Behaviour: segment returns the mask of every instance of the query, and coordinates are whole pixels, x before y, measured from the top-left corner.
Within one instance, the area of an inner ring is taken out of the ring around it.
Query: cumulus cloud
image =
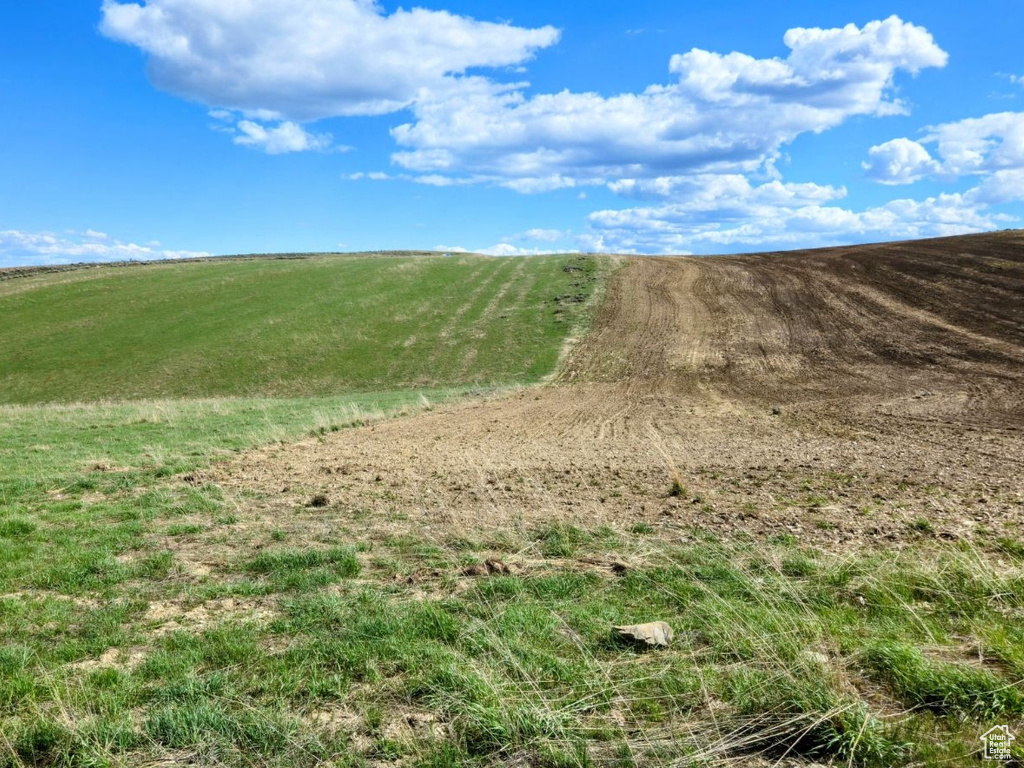
[[[446,12],[416,8],[387,14],[374,0],[147,0],[144,4],[103,0],[101,30],[108,37],[136,46],[149,55],[148,74],[157,87],[213,108],[235,110],[252,119],[310,121],[334,116],[386,114],[410,105],[424,88],[444,90],[471,68],[502,67],[524,63],[539,49],[555,44],[560,33],[552,27],[528,29],[500,23],[484,22]]]
[[[502,242],[491,246],[477,249],[468,249],[462,246],[451,246],[439,245],[434,247],[433,251],[452,253],[470,253],[501,257],[516,256],[522,256],[545,255],[557,253],[565,253],[565,250],[554,251],[549,249],[520,247],[507,242]]]
[[[909,183],[928,176],[943,176],[951,178],[968,175],[985,176],[999,172],[1024,168],[1024,112],[1002,112],[929,127],[920,141],[898,138],[870,148],[869,161],[862,164],[869,178],[886,183]],[[925,145],[934,146],[935,160]]]
[[[542,242],[555,242],[566,237],[569,233],[555,229],[531,228],[517,237],[527,240]]]
[[[330,134],[311,134],[295,123],[286,121],[269,128],[253,121],[241,120],[237,126],[239,133],[232,141],[238,145],[261,149],[268,154],[280,154],[313,150],[324,151],[332,148],[333,138]]]
[[[862,164],[869,178],[888,184],[909,183],[924,178],[951,180],[966,176],[977,178],[977,185],[964,193],[964,198],[973,204],[986,207],[1024,200],[1024,112],[1004,112],[928,127],[920,142],[904,138],[893,140],[869,149],[869,161]],[[926,147],[934,148],[934,157]]]
[[[742,53],[721,54],[697,49],[671,57],[668,68],[677,80],[666,85],[653,85],[641,92],[606,97],[596,93],[565,92],[527,96],[523,86],[500,85],[480,79],[461,88],[457,99],[426,91],[412,106],[415,121],[393,128],[392,135],[403,149],[393,155],[393,161],[407,170],[484,178],[503,178],[505,185],[526,193],[609,180],[715,172],[752,172],[769,168],[783,146],[803,133],[825,131],[856,115],[886,115],[906,112],[893,92],[895,74],[945,66],[947,56],[925,29],[892,17],[860,27],[851,24],[839,29],[791,29],[783,39],[791,53],[785,58],[758,59]]]
[[[784,182],[775,166],[785,147],[802,135],[830,130],[852,117],[906,114],[909,108],[897,96],[897,77],[945,66],[948,57],[927,30],[894,16],[857,26],[789,29],[782,38],[788,53],[770,58],[695,49],[671,56],[666,80],[634,93],[531,92],[529,82],[503,83],[485,72],[515,72],[539,51],[556,43],[560,32],[549,26],[531,29],[425,9],[387,11],[374,0],[104,0],[102,31],[147,53],[150,78],[160,88],[208,106],[216,127],[237,143],[273,154],[334,149],[331,134],[311,132],[304,124],[325,118],[410,111],[390,133],[397,145],[391,170],[348,174],[349,180],[399,180],[438,187],[486,184],[530,195],[567,189],[584,200],[588,188],[602,186],[635,202],[631,208],[593,212],[577,244],[589,250],[680,252],[831,243],[854,239],[927,236],[989,229],[1006,219],[989,210],[1004,201],[1024,199],[1024,118],[1014,112],[931,127],[916,139],[897,138],[871,148],[863,165],[868,178],[894,186],[929,178],[977,177],[977,185],[966,192],[895,201],[861,211],[842,206],[846,188],[821,184]],[[537,228],[477,252],[507,255],[540,252],[534,246],[567,241],[573,233]]]
[[[418,8],[387,13],[375,0],[262,0],[258,2],[203,0],[103,1],[101,29],[109,37],[147,52],[149,77],[161,89],[207,105],[218,129],[232,135],[235,143],[275,154],[329,149],[330,134],[309,132],[301,124],[329,117],[384,114],[410,108],[414,119],[391,131],[400,148],[391,159],[408,173],[397,177],[429,185],[490,184],[529,194],[636,179],[697,173],[769,171],[781,148],[803,133],[825,131],[856,115],[887,115],[906,111],[894,92],[895,74],[945,66],[947,56],[926,30],[895,17],[832,29],[796,28],[784,33],[788,56],[760,59],[739,52],[723,54],[697,49],[670,57],[670,82],[615,96],[567,91],[527,96],[528,83],[500,83],[480,73],[480,69],[513,70],[559,39],[559,30],[549,26],[532,29]]]
[[[0,231],[0,266],[60,264],[88,261],[113,261],[191,258],[209,256],[206,252],[160,249],[158,245],[141,245],[114,240],[105,234],[90,229],[83,233],[66,233],[61,235],[13,230]]]
[[[476,251],[485,255],[496,256],[519,256],[542,255],[565,252],[563,251],[554,251],[549,249],[521,247],[505,242],[485,248]]]
[[[960,234],[993,229],[1010,218],[991,212],[980,188],[961,194],[944,194],[922,200],[900,199],[857,212],[828,202],[842,197],[844,190],[814,185],[788,185],[777,182],[758,186],[750,185],[744,177],[737,177],[724,184],[718,179],[701,189],[695,182],[694,189],[655,205],[594,212],[589,218],[590,231],[581,236],[581,245],[589,250],[620,252],[707,253],[770,248],[810,247],[876,239],[901,239]]]
[[[868,178],[883,184],[892,185],[909,184],[939,172],[941,167],[931,156],[926,148],[918,142],[905,138],[898,138],[870,148],[868,161],[861,164]]]
[[[928,127],[919,141],[901,137],[870,148],[864,167],[868,177],[885,184],[908,184],[925,178],[949,182],[966,176],[976,183],[965,190],[931,196],[924,199],[904,198],[859,211],[834,204],[845,195],[845,189],[813,184],[788,184],[776,181],[754,186],[744,175],[691,175],[619,180],[608,185],[619,194],[652,203],[620,210],[600,210],[589,217],[590,231],[584,235],[584,244],[596,250],[672,252],[715,252],[761,248],[805,247],[877,239],[900,239],[960,234],[990,230],[1017,220],[995,207],[1024,200],[1024,113],[1005,112]]]
[[[556,229],[538,228],[532,228],[523,232],[503,238],[500,243],[481,249],[477,252],[494,256],[510,256],[537,255],[566,252],[565,248],[553,250],[555,243],[571,241],[571,232]],[[542,246],[533,245],[539,243],[546,244]],[[520,243],[529,243],[532,245],[524,245]]]
[[[703,174],[690,176],[659,177],[652,179],[625,179],[609,184],[610,188],[621,195],[641,199],[671,198],[674,202],[684,203],[694,211],[705,210],[721,210],[723,205],[735,202],[745,214],[760,206],[766,206],[770,209],[782,205],[791,207],[799,205],[818,204],[847,196],[845,188],[811,183],[786,183],[776,180],[755,186],[747,177],[739,174]]]
[[[986,205],[997,205],[1011,202],[1024,201],[1024,168],[1015,168],[999,170],[987,175],[976,188],[969,192],[975,200]]]
[[[591,179],[579,181],[558,176],[532,179],[510,179],[495,175],[484,175],[480,174],[453,176],[440,173],[391,173],[376,171],[344,174],[342,178],[353,181],[369,180],[374,181],[404,181],[434,187],[452,187],[482,185],[507,188],[525,194],[535,194],[587,184],[592,185],[603,185],[607,181],[603,179]]]
[[[464,186],[480,183],[484,181],[493,181],[493,179],[469,178],[457,178],[434,174],[425,174],[419,175],[401,173],[397,174],[375,171],[373,172],[357,172],[345,174],[341,178],[353,181],[367,180],[372,181],[390,181],[401,180],[428,186],[441,187]]]
[[[959,175],[993,172],[999,170],[1024,167],[1024,112],[1002,112],[926,128],[925,143],[935,143],[944,171],[950,174]]]

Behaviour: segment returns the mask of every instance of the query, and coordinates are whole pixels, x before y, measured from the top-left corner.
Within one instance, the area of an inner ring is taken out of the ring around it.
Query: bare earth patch
[[[556,521],[617,528],[647,525],[668,539],[685,539],[697,528],[728,536],[789,536],[830,550],[867,546],[893,548],[918,538],[973,539],[980,533],[1019,536],[1024,504],[1024,317],[1018,272],[993,274],[978,255],[947,253],[941,240],[922,243],[787,255],[704,259],[635,259],[613,279],[592,333],[570,354],[556,383],[498,401],[467,403],[408,418],[252,452],[204,477],[232,492],[244,527],[226,549],[252,546],[272,529],[286,532],[290,546],[410,533],[440,541],[471,532],[527,529]],[[1020,233],[1006,233],[972,240],[988,256],[1021,261]]]
[[[151,633],[155,636],[161,636],[180,630],[200,633],[208,627],[225,621],[240,620],[252,621],[264,623],[273,618],[276,612],[272,601],[264,599],[248,599],[222,598],[205,602],[199,605],[190,607],[185,600],[155,601],[150,604],[144,617],[145,623],[156,626]]]

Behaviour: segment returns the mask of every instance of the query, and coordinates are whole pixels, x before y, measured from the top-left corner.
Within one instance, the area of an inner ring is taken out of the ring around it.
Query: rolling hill
[[[521,259],[427,256],[218,259],[59,271],[27,271],[0,282],[4,323],[0,327],[0,403],[226,396],[316,396],[358,391],[471,384],[536,383],[553,371],[566,338],[575,331],[604,267],[599,259],[558,256]]]

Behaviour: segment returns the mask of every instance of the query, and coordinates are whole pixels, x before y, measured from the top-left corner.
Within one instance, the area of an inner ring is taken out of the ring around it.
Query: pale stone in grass
[[[650,646],[663,647],[668,646],[674,637],[673,629],[665,622],[659,621],[647,623],[612,627],[621,637],[645,643]]]

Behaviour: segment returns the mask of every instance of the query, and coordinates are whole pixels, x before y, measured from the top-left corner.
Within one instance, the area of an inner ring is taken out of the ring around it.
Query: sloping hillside
[[[459,522],[505,526],[518,519],[570,519],[581,524],[660,520],[665,515],[730,531],[774,532],[807,525],[806,497],[819,496],[821,525],[806,534],[824,543],[890,536],[926,509],[935,524],[970,529],[962,514],[983,476],[993,498],[985,513],[1015,523],[1024,450],[1024,291],[1024,239],[1019,232],[965,238],[787,254],[700,259],[636,258],[612,278],[591,332],[568,358],[556,386],[512,401],[468,405],[334,438],[326,445],[298,445],[287,453],[288,474],[297,462],[310,473],[293,494],[324,485],[321,466],[361,466],[368,486],[360,488],[358,471],[339,481],[351,506],[367,504],[380,466],[395,465],[395,483],[408,494],[403,503],[429,517],[434,507]],[[714,497],[714,516],[662,494],[676,474],[696,496]],[[254,475],[275,486],[280,460],[253,455]],[[753,518],[742,511],[750,503],[773,507]],[[922,488],[942,489],[941,502],[925,499]],[[856,511],[879,506],[886,513],[869,519]],[[232,482],[246,484],[244,463]],[[837,474],[847,478],[842,489],[834,487]]]
[[[228,259],[30,274],[0,282],[0,361],[0,403],[240,395],[305,396],[409,387],[536,382],[553,371],[565,340],[581,318],[581,311],[598,284],[600,268],[596,259],[571,256],[504,259],[469,256],[319,257],[304,259]]]

